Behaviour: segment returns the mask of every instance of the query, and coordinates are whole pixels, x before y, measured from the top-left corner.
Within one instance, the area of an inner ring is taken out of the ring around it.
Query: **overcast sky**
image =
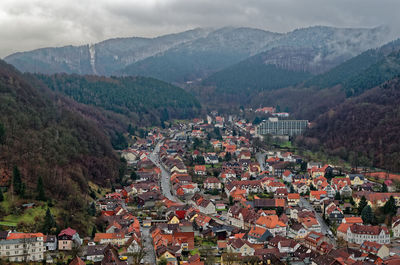
[[[286,32],[294,29],[316,25],[323,25],[341,27],[373,27],[387,24],[396,34],[400,33],[400,0],[394,0],[78,0],[0,0],[0,58],[15,52],[51,46],[78,45],[97,42],[106,39],[116,37],[141,36],[149,37],[201,27],[245,26],[254,27],[277,32]]]

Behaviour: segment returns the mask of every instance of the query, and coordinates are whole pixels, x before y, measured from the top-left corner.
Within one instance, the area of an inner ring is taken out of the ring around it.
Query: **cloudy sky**
[[[371,27],[383,25],[388,25],[395,33],[400,35],[400,17],[398,13],[400,9],[400,0],[394,0],[78,0],[1,0],[0,7],[0,58],[15,52],[51,46],[77,45],[96,42],[109,38],[117,37],[140,36],[150,37],[200,27],[245,26],[259,28],[279,32],[285,32],[295,29],[315,25],[323,25],[341,27]]]

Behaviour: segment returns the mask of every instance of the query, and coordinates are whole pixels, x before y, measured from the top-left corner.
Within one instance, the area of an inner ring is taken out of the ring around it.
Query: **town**
[[[93,228],[91,235],[83,237],[75,227],[63,227],[59,233],[39,233],[35,231],[21,231],[3,226],[0,232],[0,259],[7,262],[41,262],[63,264],[185,264],[190,265],[213,264],[311,264],[315,265],[366,264],[400,264],[400,175],[363,168],[347,168],[322,161],[314,160],[289,147],[291,138],[302,133],[308,127],[308,120],[289,120],[289,113],[276,111],[274,107],[265,107],[253,111],[270,117],[255,123],[235,115],[223,115],[213,111],[203,118],[172,122],[164,128],[147,128],[144,137],[134,140],[128,148],[120,152],[121,157],[126,163],[127,170],[122,179],[103,196],[94,199],[90,207],[93,215],[101,226]],[[52,218],[49,212],[44,220],[51,223]]]

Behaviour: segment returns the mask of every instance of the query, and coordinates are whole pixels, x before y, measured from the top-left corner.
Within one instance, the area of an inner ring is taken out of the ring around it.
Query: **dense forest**
[[[315,76],[304,82],[303,87],[315,87],[320,89],[333,87],[340,84],[348,97],[353,96],[360,95],[362,92],[381,84],[386,81],[390,80],[400,73],[399,61],[400,39],[388,43],[379,48],[368,50],[354,57],[326,72]]]
[[[281,68],[271,64],[264,63],[263,57],[258,55],[227,68],[212,75],[205,79],[202,83],[203,86],[210,87],[214,87],[213,92],[218,98],[229,102],[233,102],[243,104],[248,104],[253,97],[263,91],[270,91],[294,85],[309,78],[312,74],[301,71],[295,71]]]
[[[156,56],[148,58],[134,64],[128,66],[121,71],[122,74],[148,76],[169,82],[180,83],[206,76],[211,73],[221,69],[229,65],[240,61],[244,56],[235,52],[221,51],[217,52],[209,51],[199,51],[195,52],[189,51],[169,51],[160,56]]]
[[[49,75],[38,75],[35,76],[45,83],[48,87],[57,92],[60,92],[81,103],[93,106],[119,114],[129,118],[133,122],[142,125],[158,125],[163,121],[174,118],[191,118],[199,112],[200,105],[194,97],[180,88],[164,82],[152,78],[138,77],[111,77],[85,76],[61,74]]]
[[[56,101],[53,94],[50,90],[45,93],[33,86],[31,80],[25,79],[16,69],[0,60],[0,171],[14,178],[14,183],[18,174],[19,184],[14,186],[16,192],[23,198],[31,199],[36,197],[36,186],[40,177],[45,191],[46,197],[58,201],[61,207],[76,212],[74,216],[65,217],[71,222],[80,222],[86,218],[79,217],[86,205],[86,197],[90,189],[87,181],[104,185],[109,184],[117,177],[119,168],[121,163],[102,129],[98,128],[95,123],[85,118],[79,113],[64,107],[60,100]]]
[[[327,112],[318,118],[315,122],[315,126],[312,127],[305,136],[298,139],[298,143],[311,149],[322,149],[332,155],[338,156],[346,160],[351,162],[353,166],[372,166],[386,169],[400,173],[400,79],[396,78],[370,90],[359,96],[348,99],[343,103]]]

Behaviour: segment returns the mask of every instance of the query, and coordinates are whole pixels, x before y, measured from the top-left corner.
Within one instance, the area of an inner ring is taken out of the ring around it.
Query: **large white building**
[[[44,235],[40,233],[36,234],[15,233],[11,233],[6,240],[0,240],[0,256],[2,259],[6,259],[12,262],[36,262],[41,261],[45,258],[44,255],[46,249],[44,245]]]
[[[381,244],[389,244],[390,242],[390,234],[387,228],[383,226],[372,226],[368,225],[352,224],[347,230],[347,240],[349,243],[362,244],[366,241],[375,242]]]

